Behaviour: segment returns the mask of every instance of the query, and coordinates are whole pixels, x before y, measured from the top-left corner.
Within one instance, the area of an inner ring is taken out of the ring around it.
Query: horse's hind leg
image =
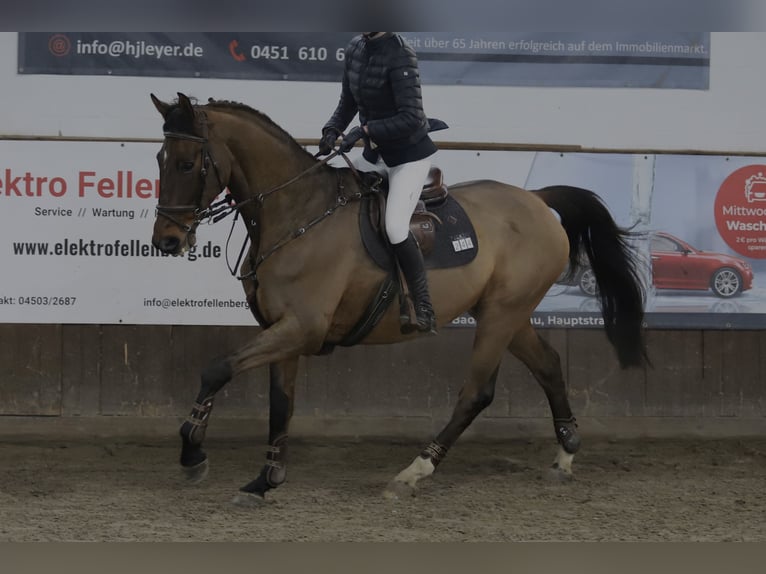
[[[494,397],[495,385],[498,374],[500,362],[513,333],[514,318],[517,326],[523,319],[502,313],[486,313],[487,319],[477,319],[477,325],[471,364],[470,380],[462,388],[450,420],[437,436],[410,465],[398,474],[389,484],[384,493],[387,498],[395,498],[412,493],[418,480],[430,476],[452,446],[480,412],[490,405]]]
[[[554,476],[560,478],[572,478],[571,466],[574,455],[580,448],[580,440],[575,419],[571,410],[561,367],[560,356],[552,346],[538,335],[531,325],[527,325],[516,334],[508,348],[510,352],[522,361],[530,370],[543,389],[548,400],[553,418],[554,429],[559,445],[558,453],[553,465]]]
[[[249,504],[262,502],[267,491],[276,487],[283,483],[286,477],[287,443],[289,423],[293,413],[294,397],[294,386],[298,371],[299,357],[276,363],[270,364],[270,395],[269,438],[265,464],[257,478],[241,488],[240,493],[232,500],[236,504]]]

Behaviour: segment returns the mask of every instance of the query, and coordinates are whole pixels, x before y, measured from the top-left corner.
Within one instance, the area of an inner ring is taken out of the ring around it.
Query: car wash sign
[[[755,164],[743,167],[730,174],[722,184],[715,200],[715,215],[717,229],[730,248],[741,255],[758,259],[766,259],[766,165]]]
[[[710,34],[706,32],[613,32],[401,32],[401,36],[418,54],[423,84],[564,87],[622,87],[664,89],[709,89]],[[19,33],[18,70],[19,74],[63,74],[226,78],[256,80],[339,82],[342,76],[346,45],[354,34],[341,32],[115,33]]]

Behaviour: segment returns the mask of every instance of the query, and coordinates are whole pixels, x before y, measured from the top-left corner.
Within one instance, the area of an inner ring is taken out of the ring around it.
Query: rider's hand
[[[348,153],[354,146],[354,144],[364,136],[364,132],[362,126],[356,126],[345,135],[341,142],[339,147],[339,151],[343,153]]]
[[[330,154],[333,150],[337,139],[339,134],[338,131],[333,128],[327,128],[323,133],[319,143],[319,155],[326,155]]]

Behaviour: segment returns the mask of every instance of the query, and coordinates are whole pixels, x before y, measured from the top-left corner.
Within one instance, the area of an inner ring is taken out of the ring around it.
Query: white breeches
[[[385,216],[385,226],[388,237],[391,244],[397,244],[406,240],[409,233],[409,223],[418,201],[431,166],[431,158],[427,158],[392,167],[388,167],[381,158],[376,164],[371,164],[360,155],[352,161],[356,168],[365,171],[374,171],[388,176],[389,190]]]

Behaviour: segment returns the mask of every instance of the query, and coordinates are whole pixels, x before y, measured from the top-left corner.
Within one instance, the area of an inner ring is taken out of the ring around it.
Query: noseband
[[[158,203],[156,207],[156,213],[172,222],[186,233],[193,233],[198,225],[210,215],[208,208],[202,208],[201,204],[193,205],[165,206]],[[200,112],[200,119],[203,133],[202,137],[184,133],[165,131],[164,138],[192,141],[201,144],[201,165],[200,176],[203,182],[203,191],[200,197],[200,203],[203,196],[208,173],[208,166],[212,164],[220,192],[226,186],[222,183],[217,163],[214,159],[210,150],[207,134],[208,129],[205,114]],[[195,219],[190,226],[177,219],[174,214],[193,212]]]

